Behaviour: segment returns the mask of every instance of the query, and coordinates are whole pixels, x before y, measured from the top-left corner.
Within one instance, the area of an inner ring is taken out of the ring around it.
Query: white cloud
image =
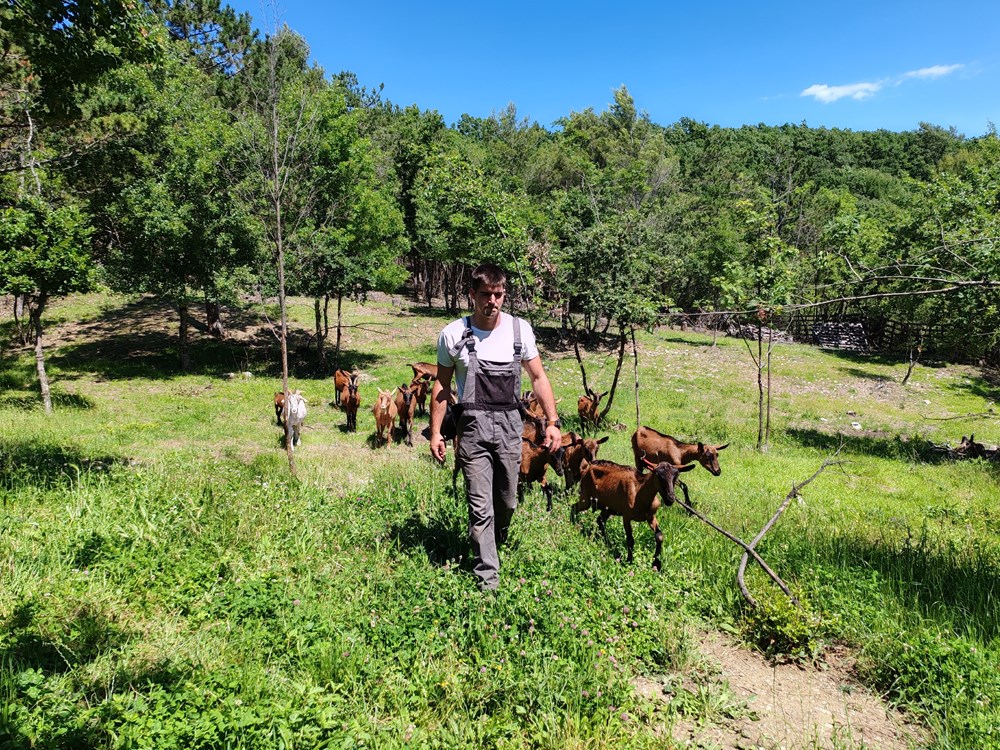
[[[903,75],[907,78],[925,78],[936,79],[952,73],[964,67],[962,64],[955,64],[951,65],[937,65],[908,72]]]
[[[849,97],[856,100],[861,100],[872,96],[883,87],[883,83],[864,82],[838,86],[830,86],[826,84],[815,84],[802,91],[800,96],[812,96],[818,101],[825,103],[834,102],[842,98]]]

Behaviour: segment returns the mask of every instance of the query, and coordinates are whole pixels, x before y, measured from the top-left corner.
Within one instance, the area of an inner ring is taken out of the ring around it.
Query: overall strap
[[[468,347],[471,357],[475,355],[475,337],[472,330],[470,316],[465,317],[465,330],[462,337],[454,346],[450,348],[449,353],[452,358],[457,358],[459,353],[462,349]]]
[[[520,320],[517,316],[512,316],[513,326],[513,361],[518,371],[520,369],[522,346],[520,331]]]

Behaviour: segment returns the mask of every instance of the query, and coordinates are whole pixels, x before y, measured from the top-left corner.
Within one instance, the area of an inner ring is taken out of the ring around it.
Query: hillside
[[[998,443],[996,419],[965,416],[988,413],[1000,390],[974,367],[921,364],[904,388],[905,363],[783,344],[774,351],[773,434],[769,453],[756,453],[756,373],[743,341],[664,329],[638,339],[641,421],[683,439],[728,444],[718,479],[699,468],[686,476],[696,508],[743,539],[752,539],[789,492],[839,449],[842,461],[813,481],[760,545],[760,553],[803,601],[796,611],[757,569],[747,576],[760,608],[749,609],[734,584],[739,549],[678,508],[662,508],[664,572],[652,572],[649,528],[636,528],[636,563],[624,566],[622,523],[612,519],[606,546],[590,513],[571,525],[566,496],[549,515],[536,489],[517,512],[496,598],[480,596],[466,567],[465,503],[451,494],[450,473],[431,462],[426,444],[373,446],[372,393],[410,379],[409,362],[433,359],[435,337],[449,317],[396,296],[346,306],[343,363],[363,372],[359,431],[347,434],[331,388],[308,347],[313,308],[306,299],[293,304],[293,382],[310,400],[303,441],[296,454],[300,481],[291,482],[271,403],[280,382],[270,308],[228,311],[226,342],[196,333],[191,374],[176,369],[176,315],[150,301],[91,295],[70,298],[51,309],[46,338],[56,412],[47,418],[36,401],[31,351],[5,343],[0,368],[0,485],[3,489],[0,610],[0,729],[11,747],[395,747],[905,747],[980,748],[1000,741],[997,575],[1000,564],[997,466],[980,461],[947,462],[931,447],[973,433],[986,444]],[[580,370],[571,350],[548,328],[539,335],[566,427],[575,429]],[[630,464],[636,399],[630,360],[616,396],[601,457]],[[587,352],[588,379],[601,390],[610,388],[615,352]]]

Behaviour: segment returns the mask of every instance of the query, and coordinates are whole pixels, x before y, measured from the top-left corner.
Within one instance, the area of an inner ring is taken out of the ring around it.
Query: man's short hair
[[[495,264],[489,263],[484,263],[479,265],[473,270],[471,287],[474,292],[484,285],[493,286],[501,285],[505,286],[507,279],[506,274],[500,267]]]

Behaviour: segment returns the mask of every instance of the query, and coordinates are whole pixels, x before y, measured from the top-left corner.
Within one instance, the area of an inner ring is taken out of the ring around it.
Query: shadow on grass
[[[903,356],[875,352],[864,353],[846,350],[832,349],[823,349],[824,352],[839,359],[859,365],[897,366],[908,362]],[[920,361],[917,366],[932,369],[940,369],[948,366],[948,362],[933,360]]]
[[[879,541],[840,537],[831,541],[833,547],[829,554],[837,559],[833,564],[854,571],[858,580],[870,580],[870,571],[875,570],[879,572],[902,601],[905,609],[921,611],[928,619],[979,634],[987,642],[1000,637],[1000,598],[997,594],[1000,583],[996,563],[989,550],[973,551],[956,549],[950,542],[930,539],[925,530],[912,532],[897,541]],[[802,552],[807,559],[812,559],[814,550]]]
[[[885,375],[873,373],[863,369],[855,367],[839,367],[838,369],[845,374],[855,378],[886,383],[896,382],[896,378]]]
[[[71,486],[83,473],[95,474],[108,472],[116,465],[126,463],[121,457],[109,456],[86,456],[73,449],[62,446],[33,441],[18,443],[7,440],[0,440],[0,488],[10,491],[29,488],[48,489]]]
[[[22,669],[34,669],[47,674],[62,673],[91,662],[103,654],[118,648],[127,641],[128,635],[102,613],[94,611],[85,605],[76,610],[69,619],[61,620],[57,627],[39,626],[39,613],[37,604],[29,601],[17,605],[2,626],[4,646],[0,654],[0,663]]]
[[[416,511],[407,518],[390,528],[390,537],[396,541],[402,549],[422,549],[432,565],[440,566],[462,558],[460,569],[470,570],[468,531],[464,517],[458,513],[446,514],[439,512],[428,517],[421,517]]]
[[[76,409],[85,410],[96,408],[96,403],[88,397],[77,394],[51,393],[51,399],[54,408]],[[0,397],[0,408],[7,408],[27,411],[43,408],[44,405],[41,394],[29,396],[15,396],[11,395]]]
[[[219,377],[231,372],[252,371],[263,377],[281,377],[280,344],[266,317],[244,309],[230,308],[226,313],[227,338],[220,340],[207,335],[204,324],[194,318],[189,343],[190,366],[186,373],[180,369],[179,342],[176,310],[152,299],[144,299],[107,312],[77,325],[71,340],[52,343],[46,360],[61,370],[61,377],[70,379],[86,371],[107,380],[147,379],[167,379],[186,374],[201,374]],[[290,329],[288,342],[290,376],[301,379],[319,379],[331,376],[333,371],[332,350],[327,346],[327,362],[321,362],[311,334],[304,329]],[[340,353],[340,367],[362,369],[376,365],[383,359],[378,355],[347,350]]]
[[[899,435],[889,436],[883,435],[827,433],[812,429],[790,428],[784,433],[804,447],[815,449],[832,454],[842,446],[845,454],[859,454],[911,462],[940,463],[946,460],[945,456],[935,450],[929,441],[918,438],[909,439]]]

